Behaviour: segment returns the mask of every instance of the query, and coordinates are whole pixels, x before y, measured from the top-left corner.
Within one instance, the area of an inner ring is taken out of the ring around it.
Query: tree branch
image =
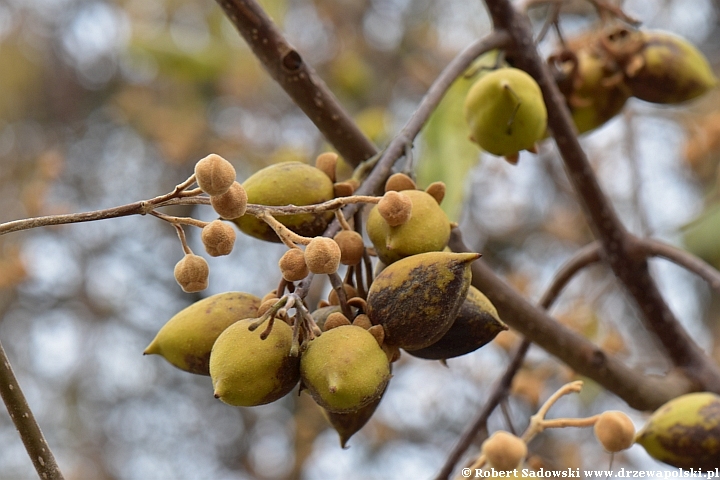
[[[376,148],[369,139],[365,136],[310,65],[304,62],[301,56],[287,41],[272,20],[254,0],[216,0],[270,75],[286,92],[346,161],[355,166],[375,154]]]
[[[473,285],[487,295],[496,307],[501,318],[509,325],[533,342],[566,364],[580,374],[589,377],[624,400],[632,407],[639,410],[653,410],[671,399],[688,392],[697,389],[696,385],[683,375],[675,371],[669,372],[663,377],[644,375],[628,367],[615,358],[607,355],[599,348],[582,336],[560,324],[544,310],[531,304],[514,289],[501,279],[480,259],[472,263]],[[468,251],[455,228],[449,244],[454,252]]]
[[[11,418],[20,435],[26,450],[40,478],[46,480],[63,480],[63,476],[35,418],[18,383],[2,344],[0,342],[0,394]]]
[[[552,131],[569,176],[586,214],[587,220],[603,247],[605,257],[617,277],[636,301],[646,326],[660,341],[672,362],[683,369],[701,384],[702,388],[720,393],[720,369],[714,365],[682,327],[663,299],[649,273],[645,255],[634,255],[632,250],[633,238],[624,228],[612,206],[602,191],[577,138],[577,133],[564,100],[545,62],[541,59],[533,42],[532,31],[527,17],[516,11],[509,0],[485,0],[496,28],[511,32],[514,46],[509,52],[515,64],[533,76],[541,87],[548,112],[548,127]]]

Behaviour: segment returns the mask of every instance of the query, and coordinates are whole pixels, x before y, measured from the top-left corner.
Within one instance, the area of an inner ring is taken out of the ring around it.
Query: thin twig
[[[465,431],[446,461],[443,467],[436,477],[437,480],[445,479],[449,477],[460,458],[470,446],[480,431],[486,428],[488,418],[500,402],[506,398],[515,375],[520,368],[532,342],[524,337],[521,343],[513,354],[510,362],[502,376],[495,384],[484,406],[470,427]],[[540,308],[549,309],[571,279],[582,269],[600,260],[600,245],[595,242],[580,250],[560,268],[539,301]]]
[[[55,480],[63,480],[63,476],[52,453],[19,385],[2,344],[0,342],[0,395],[17,430],[40,479]]]

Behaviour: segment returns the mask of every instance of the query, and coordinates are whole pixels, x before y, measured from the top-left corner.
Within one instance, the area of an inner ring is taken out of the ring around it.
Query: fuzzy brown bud
[[[394,191],[413,190],[417,188],[415,183],[408,175],[401,173],[395,173],[388,178],[385,185],[385,192]]]
[[[302,250],[298,248],[292,248],[285,252],[278,263],[282,276],[286,281],[293,282],[301,280],[308,275],[309,271],[305,261],[305,256]]]
[[[211,205],[221,218],[229,220],[235,219],[244,216],[248,202],[247,194],[243,186],[239,182],[235,181],[226,192],[220,195],[211,196]]]
[[[527,445],[522,439],[510,433],[503,431],[497,431],[484,442],[481,448],[482,455],[484,454],[489,466],[501,471],[507,471],[516,469],[527,455]]]
[[[334,197],[345,197],[353,195],[356,188],[353,183],[349,182],[339,182],[334,184]]]
[[[371,328],[373,326],[369,318],[366,314],[358,314],[353,321],[353,325],[358,326],[367,330]]]
[[[325,331],[341,326],[346,325],[351,325],[351,323],[343,313],[339,312],[334,312],[329,314],[325,322],[324,327]]]
[[[196,163],[195,170],[196,182],[201,189],[210,196],[221,195],[229,190],[236,178],[236,172],[232,164],[220,156],[215,154],[210,154]]]
[[[394,191],[387,191],[379,202],[377,206],[380,214],[389,226],[394,227],[402,225],[408,221],[412,214],[412,201],[407,195]]]
[[[257,316],[259,317],[264,314],[280,300],[276,297],[267,297],[262,300],[258,309]]]
[[[634,444],[635,430],[633,422],[626,414],[620,411],[606,411],[601,414],[594,426],[594,434],[606,451],[613,453],[627,449]]]
[[[330,274],[336,272],[340,263],[341,253],[339,245],[332,239],[325,237],[314,237],[306,247],[305,252],[305,260],[308,268],[312,273],[319,274]]]
[[[315,167],[322,171],[329,177],[331,181],[335,182],[336,178],[336,168],[338,161],[338,154],[331,152],[326,152],[321,154],[316,158]]]
[[[341,252],[341,263],[345,265],[356,265],[362,260],[364,251],[364,244],[362,236],[358,232],[351,230],[342,230],[336,234],[333,238],[340,248]]]
[[[346,300],[357,296],[358,294],[357,290],[352,286],[346,283],[342,285],[346,296]],[[328,300],[329,304],[336,306],[340,304],[336,289],[332,289],[328,296]]]
[[[209,271],[209,267],[206,260],[200,256],[192,254],[186,254],[176,265],[174,269],[174,275],[177,282],[186,293],[192,293],[201,291],[207,288],[208,284]]]
[[[216,220],[206,225],[202,230],[201,239],[208,254],[214,257],[228,255],[233,249],[236,238],[236,233],[234,228],[220,220]]]
[[[425,191],[430,195],[436,200],[439,205],[444,198],[446,191],[446,185],[442,182],[434,182],[427,187]]]

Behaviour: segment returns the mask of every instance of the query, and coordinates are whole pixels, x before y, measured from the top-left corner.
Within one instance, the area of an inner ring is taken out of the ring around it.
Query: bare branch
[[[52,453],[19,385],[2,344],[0,342],[0,394],[11,418],[20,435],[26,450],[40,478],[50,480],[62,480],[63,476]]]
[[[290,45],[272,20],[254,0],[216,0],[265,68],[272,77],[304,112],[346,161],[355,166],[374,155],[377,149],[369,139],[365,136],[310,65],[304,62],[299,52]]]
[[[579,143],[576,130],[565,102],[546,64],[540,57],[534,44],[530,24],[526,16],[516,11],[509,0],[486,0],[495,27],[510,32],[513,40],[513,46],[509,51],[516,65],[531,74],[541,87],[548,112],[548,127],[552,132],[566,167],[568,174],[586,214],[587,220],[603,247],[605,258],[615,274],[637,303],[646,326],[660,341],[669,357],[676,366],[683,367],[685,371],[701,384],[703,389],[720,392],[720,370],[704,353],[683,328],[665,302],[649,273],[644,255],[633,255],[632,246],[635,240],[626,230],[599,185],[586,156]]]
[[[678,372],[672,371],[663,377],[644,375],[628,367],[614,357],[609,356],[590,341],[560,324],[544,310],[531,304],[513,288],[498,277],[484,262],[482,258],[472,263],[473,285],[487,295],[496,307],[501,318],[524,336],[560,360],[580,374],[589,377],[627,402],[630,406],[639,410],[653,410],[673,398],[696,389],[697,385]],[[454,231],[450,244],[453,251],[468,251],[462,240]]]

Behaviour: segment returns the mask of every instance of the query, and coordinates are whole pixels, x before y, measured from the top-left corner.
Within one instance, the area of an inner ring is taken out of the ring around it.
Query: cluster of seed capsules
[[[568,41],[548,58],[548,63],[572,116],[578,133],[584,133],[599,127],[618,114],[631,97],[658,104],[679,104],[698,97],[716,86],[717,80],[706,58],[690,43],[678,36],[666,32],[631,29],[625,26],[611,25],[591,31]],[[547,137],[547,113],[540,87],[531,76],[519,69],[507,66],[483,74],[471,88],[466,98],[465,116],[470,129],[470,138],[484,150],[494,155],[503,156],[511,163],[516,163],[522,150],[536,151],[536,143]]]
[[[335,182],[337,154],[320,154],[314,166],[298,162],[279,163],[260,170],[240,184],[230,163],[214,154],[196,163],[195,180],[221,218],[203,225],[201,238],[209,255],[228,255],[235,240],[235,228],[258,239],[284,243],[288,248],[278,262],[282,286],[261,298],[247,292],[228,292],[210,296],[182,310],[163,326],[144,353],[158,354],[183,371],[211,376],[215,397],[233,406],[256,406],[279,400],[300,384],[324,411],[344,443],[372,416],[391,378],[391,364],[399,358],[401,349],[419,358],[442,360],[473,352],[507,329],[489,299],[471,285],[470,263],[481,255],[474,253],[454,253],[446,250],[452,224],[440,206],[445,186],[437,182],[420,191],[410,177],[399,173],[389,177],[382,197],[352,197],[357,184],[352,181]],[[187,252],[175,269],[176,280],[186,292],[200,291],[208,286],[208,262],[185,247]],[[339,206],[357,201],[370,204],[364,228],[372,245],[365,246],[364,236],[342,217],[340,231],[332,238],[321,236],[335,216],[340,217]],[[334,287],[327,300],[311,307],[295,290],[312,275],[328,275]],[[270,207],[290,206],[286,215]],[[342,280],[337,272],[345,267],[346,275]],[[351,275],[352,270],[363,270],[363,275]],[[369,254],[379,258],[373,267]]]

